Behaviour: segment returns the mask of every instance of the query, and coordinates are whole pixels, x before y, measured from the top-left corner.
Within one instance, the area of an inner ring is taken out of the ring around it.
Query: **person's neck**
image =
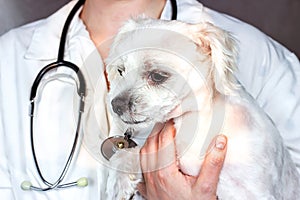
[[[127,19],[144,14],[147,16],[154,18],[159,18],[166,2],[166,0],[86,0],[82,12],[80,16],[86,26],[91,38],[96,46],[109,39],[115,35],[120,27]]]

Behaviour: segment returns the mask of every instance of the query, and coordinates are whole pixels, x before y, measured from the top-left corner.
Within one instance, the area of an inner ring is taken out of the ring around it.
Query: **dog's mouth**
[[[127,112],[122,115],[118,117],[123,121],[123,122],[127,124],[132,125],[142,124],[147,122],[151,120],[152,119],[148,116],[132,112]]]
[[[135,124],[139,124],[144,123],[148,121],[147,117],[146,119],[138,121],[139,120],[132,120],[132,121],[121,119],[124,123],[132,125]]]

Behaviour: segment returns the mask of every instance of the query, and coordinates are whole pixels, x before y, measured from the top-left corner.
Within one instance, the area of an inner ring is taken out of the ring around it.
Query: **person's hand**
[[[175,129],[172,122],[168,122],[165,124],[157,124],[154,128],[140,152],[141,158],[141,165],[145,182],[138,185],[138,189],[141,195],[148,199],[158,199],[162,200],[167,199],[185,199],[189,200],[193,199],[202,200],[213,200],[217,199],[216,192],[219,177],[225,157],[227,148],[227,138],[223,135],[218,136],[213,139],[209,147],[203,163],[198,177],[194,177],[183,174],[180,170],[177,164],[175,143],[174,139],[175,135]],[[163,160],[168,159],[169,165],[163,168],[156,170],[153,167],[161,166]]]

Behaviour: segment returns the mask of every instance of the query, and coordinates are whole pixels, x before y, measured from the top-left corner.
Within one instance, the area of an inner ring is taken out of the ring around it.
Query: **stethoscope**
[[[82,177],[75,181],[67,183],[61,184],[65,177],[69,169],[75,153],[76,148],[78,144],[80,133],[81,122],[82,114],[84,111],[84,103],[86,92],[86,86],[83,74],[78,66],[71,62],[64,60],[64,52],[66,39],[69,26],[76,13],[80,8],[84,4],[85,0],[78,0],[78,1],[73,8],[67,18],[62,31],[59,47],[57,61],[51,63],[46,66],[40,71],[35,79],[31,88],[30,99],[30,126],[31,148],[34,160],[35,165],[38,173],[42,181],[45,185],[45,187],[41,187],[33,186],[30,181],[24,181],[21,183],[21,187],[23,190],[46,191],[54,189],[59,189],[71,187],[76,186],[80,187],[84,187],[88,185],[88,180],[86,177]],[[45,179],[40,169],[35,151],[35,147],[33,137],[33,123],[35,103],[36,96],[39,85],[43,77],[50,71],[60,67],[65,67],[71,69],[76,73],[79,84],[78,85],[77,92],[80,98],[77,125],[72,148],[68,158],[60,175],[57,180],[53,184]],[[109,160],[113,152],[117,149],[134,147],[137,144],[132,140],[130,139],[131,135],[131,131],[127,130],[124,136],[115,136],[107,138],[102,144],[101,151],[105,158]],[[176,21],[177,15],[177,5],[176,0],[171,0],[172,8],[172,15],[171,19]]]

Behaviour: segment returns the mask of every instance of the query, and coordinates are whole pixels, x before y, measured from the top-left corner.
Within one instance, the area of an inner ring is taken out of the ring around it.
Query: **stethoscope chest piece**
[[[128,148],[132,148],[138,145],[125,133],[124,136],[119,135],[110,137],[104,140],[101,146],[101,149],[100,149],[103,156],[108,160],[119,150]]]

